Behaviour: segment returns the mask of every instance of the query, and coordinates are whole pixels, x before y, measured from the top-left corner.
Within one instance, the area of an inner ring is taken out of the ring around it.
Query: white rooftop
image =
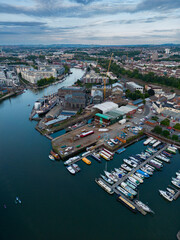
[[[105,113],[114,109],[117,109],[118,108],[118,104],[115,103],[110,101],[109,101],[99,104],[93,106],[93,108],[99,109],[100,110],[104,113]]]

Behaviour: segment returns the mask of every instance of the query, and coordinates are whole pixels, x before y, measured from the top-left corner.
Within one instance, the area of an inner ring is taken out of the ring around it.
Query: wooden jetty
[[[135,168],[130,172],[117,181],[117,182],[112,185],[113,190],[115,188],[128,178],[131,174],[133,174],[139,169],[145,165],[152,159],[161,153],[163,150],[167,148],[167,145],[165,145],[165,146],[153,155],[148,158],[143,162]]]

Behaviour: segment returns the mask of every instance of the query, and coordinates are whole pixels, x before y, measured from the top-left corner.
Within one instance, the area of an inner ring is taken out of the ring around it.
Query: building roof
[[[133,82],[127,82],[126,84],[135,88],[142,88],[144,87]]]
[[[117,104],[113,102],[107,101],[109,102],[105,102],[100,104],[94,105],[96,106],[92,107],[100,110],[104,113],[105,113],[114,109],[118,108],[118,104]]]
[[[98,113],[94,115],[97,116],[101,118],[103,118],[107,120],[109,120],[113,117],[103,114]]]
[[[117,109],[124,114],[126,114],[132,111],[137,109],[137,107],[132,105],[125,105],[127,106],[122,106],[119,108]]]
[[[132,104],[137,105],[143,102],[143,100],[142,99],[138,99],[132,102],[134,103]]]

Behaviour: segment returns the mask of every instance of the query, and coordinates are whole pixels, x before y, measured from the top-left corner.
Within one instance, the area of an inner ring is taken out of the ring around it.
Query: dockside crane
[[[103,78],[104,88],[104,101],[106,97],[106,82],[108,75],[111,63],[113,55],[113,54],[112,52],[111,56],[108,67],[106,75],[107,76]]]

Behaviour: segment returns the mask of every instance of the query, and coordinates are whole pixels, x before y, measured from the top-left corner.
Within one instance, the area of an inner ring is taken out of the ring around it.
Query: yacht
[[[173,189],[169,188],[167,188],[167,191],[174,195],[175,195],[175,191]]]
[[[74,171],[79,172],[81,170],[79,166],[78,165],[74,163],[73,165],[72,163],[72,167],[76,170]]]
[[[67,166],[66,168],[71,174],[75,175],[76,171],[75,172],[74,168],[71,167],[73,166]]]
[[[104,171],[105,175],[114,182],[117,182],[118,180],[115,176],[110,173],[106,171]]]
[[[127,171],[130,171],[128,172],[132,171],[132,168],[131,168],[125,164],[122,164],[121,167]]]
[[[161,196],[162,196],[169,201],[172,201],[173,199],[172,195],[168,192],[167,191],[159,190]]]
[[[104,180],[108,183],[112,185],[114,182],[115,181],[113,181],[109,178],[105,177],[107,176],[101,175],[100,175],[102,178]]]
[[[153,213],[153,211],[149,208],[150,207],[146,205],[142,202],[138,200],[135,200],[135,202],[137,205],[138,206],[144,210],[145,211],[149,213]]]
[[[180,188],[180,182],[175,181],[171,181],[172,184],[177,187]]]

